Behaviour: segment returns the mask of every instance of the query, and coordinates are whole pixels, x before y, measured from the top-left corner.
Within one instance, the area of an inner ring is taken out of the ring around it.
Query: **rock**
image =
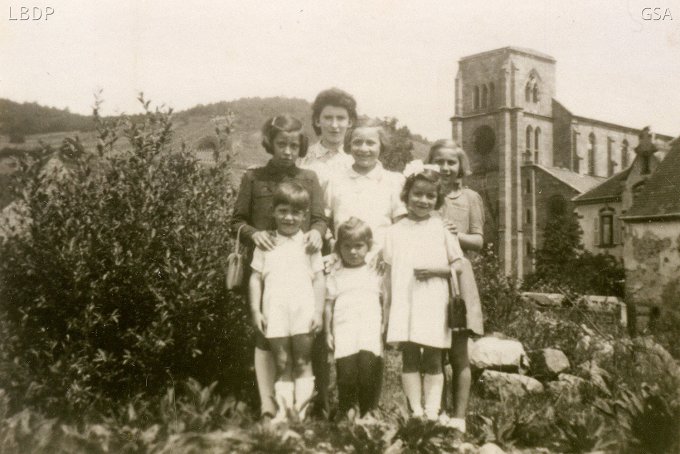
[[[460,444],[457,448],[457,449],[456,453],[461,454],[478,454],[478,450],[476,446],[470,443],[466,442]]]
[[[611,378],[608,372],[597,365],[596,361],[586,361],[578,366],[579,372],[585,376],[592,385],[605,395],[610,396],[611,392],[607,383]]]
[[[614,346],[612,342],[600,336],[594,335],[585,335],[580,338],[576,345],[575,350],[576,355],[585,358],[590,358],[598,363],[612,358],[614,354]]]
[[[493,443],[487,443],[480,447],[478,454],[505,454],[505,450],[504,452],[500,447]]]
[[[473,368],[480,369],[489,369],[510,372],[516,372],[522,368],[528,366],[528,359],[522,345],[519,341],[513,340],[501,339],[497,337],[486,336],[474,342],[470,351],[470,363]]]
[[[529,356],[531,367],[531,375],[537,378],[546,379],[548,380],[556,378],[559,374],[569,369],[570,365],[568,358],[561,350],[549,348],[539,350],[530,352]]]
[[[583,388],[588,382],[584,379],[578,376],[562,373],[564,374],[559,374],[557,381],[552,381],[546,384],[548,392],[554,396],[564,400],[570,403],[576,403],[581,401],[581,392]]]
[[[502,397],[513,396],[521,398],[529,394],[538,394],[544,391],[543,385],[537,380],[527,376],[490,370],[485,370],[482,374],[479,380],[480,381],[482,394],[488,397],[499,399]]]

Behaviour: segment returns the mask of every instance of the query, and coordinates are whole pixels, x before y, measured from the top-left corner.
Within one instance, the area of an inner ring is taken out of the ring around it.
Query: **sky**
[[[0,0],[0,98],[66,108],[78,113],[90,113],[95,91],[103,90],[104,114],[138,112],[137,95],[141,90],[149,100],[181,110],[195,105],[247,97],[288,96],[313,100],[317,92],[335,85],[355,95],[362,115],[397,117],[402,124],[432,140],[451,136],[449,118],[453,115],[455,74],[460,57],[507,46],[528,47],[556,58],[557,99],[575,114],[638,128],[650,124],[654,131],[675,136],[680,134],[680,0],[569,1],[475,2],[444,0],[348,0],[344,1],[302,0],[181,1],[177,0],[36,0],[28,1]],[[644,7],[657,7],[657,20],[643,20]],[[31,20],[20,21],[20,6],[31,6]],[[54,12],[45,20],[48,5]],[[43,18],[32,21],[42,11]]]

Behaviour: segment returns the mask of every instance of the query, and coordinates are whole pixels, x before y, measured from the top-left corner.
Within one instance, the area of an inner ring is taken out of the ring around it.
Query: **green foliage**
[[[600,401],[595,405],[603,414],[615,421],[628,441],[630,452],[656,454],[675,452],[680,452],[680,408],[677,400],[669,402],[667,395],[661,393],[657,390],[643,386],[639,392],[634,392],[625,387],[620,388],[616,399],[612,401]]]
[[[229,187],[227,168],[202,169],[188,153],[173,151],[171,111],[150,110],[149,103],[142,100],[145,113],[138,121],[124,117],[113,122],[102,120],[94,109],[99,140],[96,153],[87,152],[76,138],[65,141],[58,153],[69,158],[66,168],[46,171],[35,164],[20,172],[22,190],[16,195],[28,214],[24,231],[19,230],[0,246],[0,318],[6,320],[9,337],[6,348],[13,365],[9,391],[15,404],[32,405],[56,414],[64,411],[72,416],[88,410],[104,409],[140,395],[147,399],[162,393],[168,385],[195,376],[208,383],[218,381],[221,390],[238,393],[247,382],[249,368],[247,315],[244,302],[224,289],[223,260],[232,247],[228,229],[233,194]],[[122,136],[130,143],[125,152],[113,152],[113,144]]]
[[[676,279],[667,285],[663,290],[661,297],[663,304],[660,308],[659,312],[659,316],[650,320],[649,330],[655,337],[676,359],[680,359],[680,279]]]
[[[0,99],[0,134],[10,135],[10,143],[23,143],[24,136],[29,134],[44,133],[60,131],[79,130],[84,131],[93,129],[92,117],[70,113],[67,109],[60,109],[42,106],[36,103],[18,103],[5,99]]]
[[[605,451],[612,447],[615,443],[608,432],[610,432],[603,418],[599,415],[591,411],[575,413],[562,415],[557,419],[556,426],[559,432],[559,437],[560,445],[565,453],[589,453],[595,451]]]
[[[399,172],[403,171],[406,164],[414,159],[413,154],[414,147],[410,131],[406,125],[397,129],[398,119],[391,117],[384,120],[384,127],[387,132],[389,137],[389,141],[384,152],[379,157],[380,161],[386,169]]]
[[[403,445],[402,453],[437,453],[442,452],[443,448],[451,445],[448,435],[451,435],[451,430],[434,422],[419,418],[410,418],[399,415],[396,421],[397,425],[397,430],[392,442],[401,441]]]

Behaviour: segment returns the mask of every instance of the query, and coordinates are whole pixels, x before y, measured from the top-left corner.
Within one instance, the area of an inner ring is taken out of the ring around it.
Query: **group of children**
[[[321,382],[326,374],[321,367],[311,367],[319,342],[335,353],[339,414],[363,416],[375,410],[379,399],[383,369],[382,366],[383,342],[399,347],[403,361],[402,385],[413,416],[440,419],[444,377],[442,372],[444,352],[451,351],[454,366],[454,390],[465,395],[456,397],[453,427],[465,432],[464,412],[469,391],[469,367],[467,366],[467,335],[471,332],[481,334],[481,311],[469,263],[464,257],[461,243],[465,249],[481,248],[483,213],[479,196],[461,186],[461,177],[469,170],[464,152],[452,141],[439,141],[432,148],[426,164],[417,161],[408,164],[403,175],[384,169],[378,159],[387,144],[381,125],[372,121],[358,121],[352,97],[337,89],[321,92],[313,107],[313,124],[322,139],[316,146],[309,147],[300,121],[286,115],[273,117],[262,128],[264,149],[273,156],[266,166],[246,172],[242,181],[233,220],[243,239],[253,245],[248,291],[253,323],[257,331],[256,370],[265,414],[283,421],[293,408],[303,418],[314,393],[316,381]],[[446,321],[452,279],[460,280],[467,287],[468,330],[454,334]],[[267,376],[275,376],[272,399],[263,390]],[[275,369],[266,364],[260,351],[270,350]],[[327,383],[317,383],[316,390],[324,394]],[[333,225],[332,234],[326,232],[326,225]]]

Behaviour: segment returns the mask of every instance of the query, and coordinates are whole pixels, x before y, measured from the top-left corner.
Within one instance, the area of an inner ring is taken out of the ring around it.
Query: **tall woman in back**
[[[435,142],[431,148],[427,159],[427,163],[439,165],[440,170],[442,191],[445,195],[444,203],[440,209],[440,214],[450,232],[457,236],[464,253],[468,255],[470,251],[479,251],[483,245],[484,208],[482,200],[478,193],[463,185],[463,178],[471,173],[468,159],[464,151],[453,140],[443,139]],[[468,355],[468,339],[470,335],[483,335],[483,323],[480,299],[472,268],[469,260],[465,258],[461,262],[462,271],[459,276],[461,292],[466,304],[467,314],[467,330],[453,333],[450,359],[453,371],[453,381],[452,386],[454,401],[454,413],[449,422],[450,426],[465,433],[466,428],[465,419],[471,384],[471,374]]]

